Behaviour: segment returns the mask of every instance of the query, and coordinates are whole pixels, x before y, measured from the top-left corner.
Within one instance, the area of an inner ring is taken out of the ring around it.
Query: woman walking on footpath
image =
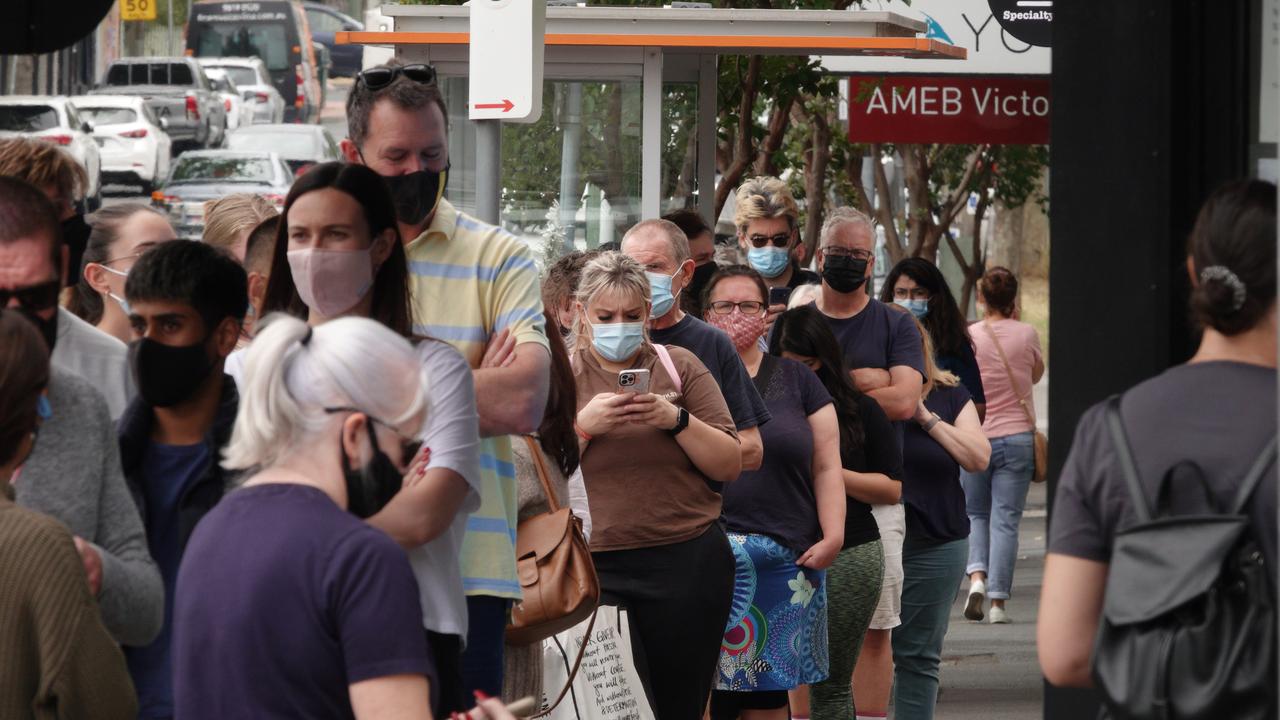
[[[1276,348],[1277,344],[1276,265],[1276,185],[1255,180],[1232,183],[1214,192],[1202,208],[1190,236],[1186,266],[1191,286],[1190,311],[1204,333],[1193,358],[1131,388],[1121,396],[1119,411],[1144,493],[1150,503],[1168,472],[1185,461],[1195,463],[1214,503],[1227,508],[1265,447],[1276,438]],[[1106,422],[1107,402],[1093,406],[1082,416],[1056,490],[1045,565],[1037,643],[1040,663],[1047,679],[1056,686],[1091,686],[1091,664],[1116,535],[1138,520]],[[1242,511],[1261,551],[1273,598],[1277,552],[1277,475],[1273,460]],[[1274,681],[1258,691],[1275,702]],[[1273,704],[1266,717],[1276,717]]]
[[[745,472],[724,490],[724,517],[737,567],[732,609],[721,646],[718,677],[711,704],[712,720],[787,720],[788,690],[828,677],[828,629],[826,572],[844,544],[845,493],[839,454],[839,423],[831,396],[813,372],[796,360],[762,353],[759,341],[765,331],[769,291],[759,273],[744,266],[732,266],[719,270],[707,285],[705,319],[728,334],[773,419],[761,427],[765,450],[760,469]]]
[[[741,457],[734,424],[718,386],[704,365],[689,351],[649,343],[646,330],[650,309],[650,285],[642,266],[619,252],[604,252],[585,266],[579,283],[572,358],[578,408],[575,424],[594,528],[590,546],[602,592],[602,603],[627,608],[636,666],[655,715],[663,720],[699,720],[706,708],[734,587],[734,557],[720,524],[721,499],[709,482],[733,482],[741,472]],[[649,375],[647,393],[626,392],[620,372],[641,369]]]
[[[895,671],[894,704],[896,720],[932,720],[938,692],[941,652],[957,587],[964,573],[970,528],[960,477],[961,470],[979,472],[988,466],[992,447],[981,427],[975,402],[959,377],[935,364],[930,334],[921,327],[927,380],[913,420],[904,431],[903,456],[905,477],[903,499],[906,512],[906,532],[903,549],[904,583],[902,597],[901,624],[893,630],[892,642]]]
[[[1035,469],[1034,449],[1035,411],[1032,397],[1033,389],[1046,370],[1036,328],[1018,319],[1018,279],[1006,268],[993,266],[978,282],[978,302],[985,307],[983,319],[968,328],[976,350],[987,402],[986,415],[982,427],[991,444],[991,462],[983,472],[964,472],[961,476],[970,524],[968,575],[971,582],[963,615],[971,621],[983,620],[985,599],[991,598],[990,624],[1010,623],[1005,607],[1011,591],[1018,546],[1018,531],[1028,491]]]
[[[854,717],[856,700],[852,692],[852,674],[868,628],[880,600],[885,560],[878,526],[871,510],[872,504],[898,503],[902,493],[902,455],[895,427],[875,400],[859,392],[852,382],[838,344],[825,318],[812,305],[788,310],[778,317],[771,338],[770,353],[805,364],[817,377],[833,398],[839,424],[840,453],[846,510],[842,548],[827,574],[829,671],[828,679],[790,693],[792,718],[812,717],[816,720],[849,720]]]

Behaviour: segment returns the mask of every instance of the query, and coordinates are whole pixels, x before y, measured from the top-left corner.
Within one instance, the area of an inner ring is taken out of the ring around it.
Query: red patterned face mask
[[[736,349],[740,352],[755,344],[765,331],[765,314],[753,315],[743,314],[740,309],[735,307],[730,314],[724,315],[709,313],[708,322],[728,334]]]

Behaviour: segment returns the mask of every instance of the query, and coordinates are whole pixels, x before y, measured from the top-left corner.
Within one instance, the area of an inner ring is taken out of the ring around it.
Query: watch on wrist
[[[921,424],[922,429],[926,432],[931,431],[942,419],[934,412],[926,422]]]
[[[686,429],[689,424],[690,416],[687,410],[680,406],[678,409],[677,421],[674,427],[670,428],[667,432],[672,436],[676,436]]]

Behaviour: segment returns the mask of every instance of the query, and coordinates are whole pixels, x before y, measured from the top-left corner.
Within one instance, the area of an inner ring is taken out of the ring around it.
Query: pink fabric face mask
[[[308,307],[326,318],[336,317],[355,306],[371,288],[373,278],[371,249],[344,251],[311,248],[289,251],[287,257],[294,282],[300,298]]]
[[[765,318],[764,314],[756,315],[747,315],[742,313],[740,309],[735,307],[730,314],[724,315],[709,313],[708,322],[728,334],[736,349],[740,352],[756,343],[765,331]]]

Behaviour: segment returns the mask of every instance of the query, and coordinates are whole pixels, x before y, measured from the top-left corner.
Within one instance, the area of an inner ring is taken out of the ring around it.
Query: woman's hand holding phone
[[[647,425],[663,430],[672,429],[677,424],[679,412],[678,408],[663,397],[652,393],[646,393],[633,396],[627,407],[627,420],[633,423]]]
[[[604,435],[621,424],[631,421],[629,404],[634,396],[630,393],[611,392],[595,395],[577,414],[577,424],[582,431],[592,436]]]

